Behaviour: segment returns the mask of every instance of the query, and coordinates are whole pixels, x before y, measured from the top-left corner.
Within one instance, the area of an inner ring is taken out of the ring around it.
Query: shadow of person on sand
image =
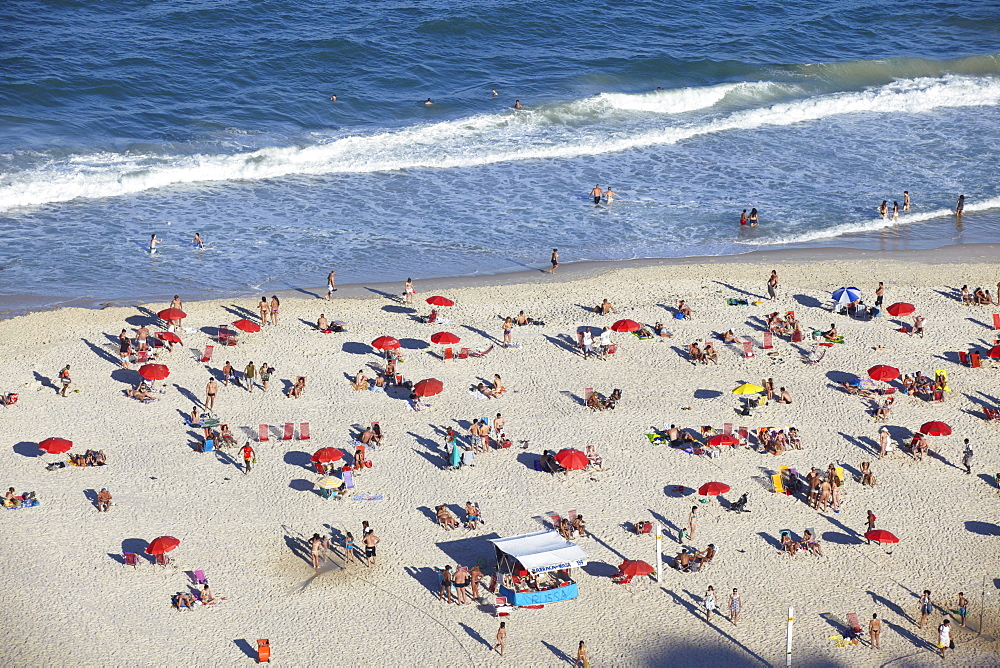
[[[459,625],[472,639],[478,643],[485,645],[488,649],[492,649],[493,645],[481,636],[477,631],[467,624],[460,622]]]

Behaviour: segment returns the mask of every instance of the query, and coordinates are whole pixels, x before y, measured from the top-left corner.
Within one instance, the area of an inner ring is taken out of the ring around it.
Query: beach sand
[[[1,410],[3,488],[38,492],[39,508],[2,511],[0,602],[6,612],[0,654],[3,665],[226,665],[250,661],[258,638],[269,638],[275,665],[556,665],[574,660],[578,641],[586,639],[594,665],[783,665],[787,607],[795,606],[794,665],[937,665],[936,627],[963,590],[971,602],[968,629],[955,628],[953,665],[997,665],[996,565],[1000,551],[997,428],[982,419],[981,405],[1000,405],[995,364],[973,369],[958,365],[956,351],[993,345],[992,307],[964,307],[954,298],[960,285],[996,287],[996,248],[966,246],[919,254],[807,252],[561,269],[555,278],[539,273],[422,285],[412,310],[398,301],[402,286],[342,286],[332,304],[302,293],[283,298],[280,325],[242,336],[236,348],[216,348],[209,369],[266,362],[277,368],[269,392],[221,388],[215,412],[257,450],[257,469],[244,477],[231,454],[197,452],[201,432],[185,426],[183,416],[202,398],[210,372],[197,358],[220,324],[256,315],[256,298],[186,303],[184,344],[158,356],[172,370],[150,405],[121,396],[138,373],[118,368],[116,334],[151,322],[166,302],[142,308],[61,309],[0,320],[4,392],[19,392],[19,403]],[[585,515],[592,537],[579,540],[590,562],[575,572],[580,599],[512,613],[505,659],[489,652],[498,625],[486,593],[481,606],[438,603],[436,570],[446,564],[495,566],[490,538],[544,529],[540,515],[572,509]],[[868,402],[843,392],[836,383],[881,362],[908,372],[946,369],[951,390],[941,404],[900,395],[887,423],[898,443],[929,419],[949,423],[954,435],[930,439],[933,455],[918,463],[903,451],[877,462],[872,451],[880,424],[871,420]],[[643,434],[667,424],[721,429],[725,422],[752,427],[797,425],[805,448],[778,457],[739,447],[714,460],[650,444]],[[720,554],[705,572],[684,575],[664,565],[663,580],[614,585],[609,577],[623,558],[654,560],[654,540],[629,534],[622,525],[644,519],[664,525],[664,558],[678,552],[677,534],[693,504],[701,516],[691,547],[717,546]],[[357,493],[384,496],[381,500],[325,500],[316,493],[309,458],[321,446],[352,450],[351,434],[375,419],[386,429],[386,442],[368,455],[374,466],[357,474]],[[347,377],[382,360],[367,344],[384,333],[401,339],[406,379],[439,378],[446,388],[427,412],[412,412],[398,395],[352,390]],[[840,462],[848,474],[841,513],[816,513],[798,497],[773,494],[768,474],[784,463],[802,472]],[[855,321],[829,312],[831,290],[857,284],[870,303],[878,280],[886,282],[886,304],[911,301],[928,320],[924,339],[899,334],[895,317]],[[501,411],[515,447],[479,455],[473,468],[446,471],[442,432]],[[775,339],[776,360],[760,349],[763,315],[794,310],[806,331],[835,323],[846,339],[816,365],[803,363],[799,345]],[[573,344],[578,326],[607,326],[619,318],[666,323],[674,338],[647,340],[615,333],[618,353],[607,360],[583,360]],[[344,565],[339,546],[317,573],[302,542],[314,533],[361,536],[361,520],[369,520],[380,538],[378,566]],[[429,335],[451,330],[472,350],[498,343],[503,316],[522,310],[546,325],[514,328],[515,349],[495,349],[485,358],[443,362]],[[606,468],[551,477],[531,468],[542,450],[596,445]],[[108,466],[45,471],[59,456],[38,456],[37,442],[52,435],[74,440],[73,452],[104,448]],[[733,387],[767,378],[789,389],[795,401],[738,417]],[[719,365],[692,366],[686,345],[730,328],[754,341],[755,358],[718,341]],[[850,612],[883,618],[882,650],[835,644]],[[188,589],[187,571],[204,570],[220,604],[179,613],[171,607],[171,594]],[[738,586],[744,605],[738,628],[720,615],[707,625],[698,601],[710,583],[721,601]],[[481,504],[485,525],[446,532],[433,519],[433,507],[446,502],[455,514],[468,499]],[[815,526],[826,556],[781,555],[775,547],[782,528],[798,534]],[[717,499],[701,505],[693,490],[713,479],[731,485],[727,503],[749,492],[749,514],[726,513]],[[120,561],[162,534],[182,540],[165,569],[140,554],[138,569]],[[310,422],[311,440],[255,442],[256,425]],[[441,311],[454,324],[426,326],[411,317],[438,288],[458,305]],[[615,411],[593,412],[581,405],[585,387],[605,393],[621,387],[624,397]],[[863,544],[867,509],[901,541],[892,547]],[[726,297],[761,298],[770,268],[781,274],[779,299],[759,305],[726,306]],[[499,372],[509,392],[497,401],[473,396],[468,389]],[[930,588],[937,608],[923,631],[916,627],[919,593]],[[322,334],[312,326],[319,314],[349,323],[347,333]],[[89,498],[104,486],[115,496],[112,511],[98,514]],[[76,392],[57,397],[56,374],[70,363]],[[862,460],[870,460],[879,485],[869,489],[853,479]],[[294,401],[280,393],[299,374],[309,378],[305,396]],[[960,467],[963,437],[976,446],[972,476]],[[686,299],[696,312],[690,321],[671,318],[677,299]],[[619,316],[588,313],[604,296],[616,305]],[[987,609],[980,621],[985,577]]]

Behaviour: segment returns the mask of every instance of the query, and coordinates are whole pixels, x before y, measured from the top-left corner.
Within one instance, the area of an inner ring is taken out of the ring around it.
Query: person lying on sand
[[[672,333],[667,330],[663,322],[657,322],[654,327],[654,333],[658,336],[666,338],[672,337]]]
[[[479,393],[488,398],[491,399],[499,398],[497,393],[490,389],[486,387],[484,383],[480,382],[476,387],[476,389]]]
[[[454,528],[458,528],[460,524],[454,516],[450,512],[445,505],[440,505],[435,508],[437,517],[440,523],[446,530],[450,530]]]
[[[741,339],[737,336],[735,334],[731,328],[730,330],[726,331],[722,336],[724,343],[741,343]]]

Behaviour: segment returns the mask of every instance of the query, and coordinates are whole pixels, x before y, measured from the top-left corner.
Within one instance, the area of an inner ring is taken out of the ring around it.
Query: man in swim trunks
[[[328,301],[332,300],[332,293],[337,290],[335,283],[335,277],[336,271],[332,270],[328,276],[328,290],[327,299]]]
[[[206,398],[204,404],[206,409],[210,412],[214,409],[214,403],[218,388],[217,381],[211,376],[206,386]]]
[[[905,212],[909,211],[911,201],[909,196],[908,191],[904,191],[903,196],[904,194],[904,198],[903,211]]]
[[[595,205],[600,204],[601,199],[604,194],[598,183],[590,192],[590,194],[593,198]]]
[[[376,565],[376,547],[381,540],[375,535],[373,531],[366,533],[362,541],[365,548],[365,556],[369,567]]]
[[[551,262],[552,266],[549,273],[553,275],[559,264],[558,251],[559,250],[554,248],[552,252],[551,258]]]

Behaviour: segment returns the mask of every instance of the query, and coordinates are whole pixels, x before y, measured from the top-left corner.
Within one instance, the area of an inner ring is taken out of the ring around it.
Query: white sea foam
[[[486,115],[387,132],[353,136],[302,146],[270,147],[246,153],[230,154],[175,155],[90,154],[55,160],[35,169],[0,175],[0,210],[87,198],[115,197],[180,184],[264,179],[300,175],[377,172],[410,169],[454,169],[521,160],[581,157],[677,142],[707,134],[797,124],[850,113],[913,114],[938,108],[992,105],[1000,103],[1000,81],[994,77],[950,76],[904,80],[858,92],[839,92],[734,112],[713,118],[670,125],[667,109],[682,110],[690,99],[704,105],[738,91],[738,87],[715,86],[695,92],[651,96],[659,101],[658,110],[622,127],[611,124],[599,113],[567,125],[562,117],[566,109],[543,109],[519,113]]]
[[[954,209],[939,208],[926,211],[901,214],[898,219],[886,218],[878,218],[862,221],[857,221],[831,227],[769,237],[762,237],[754,239],[739,240],[735,243],[747,245],[781,245],[814,241],[833,238],[847,234],[873,232],[910,224],[954,215]],[[966,202],[964,209],[967,212],[983,211],[1000,208],[1000,196],[984,200]]]

